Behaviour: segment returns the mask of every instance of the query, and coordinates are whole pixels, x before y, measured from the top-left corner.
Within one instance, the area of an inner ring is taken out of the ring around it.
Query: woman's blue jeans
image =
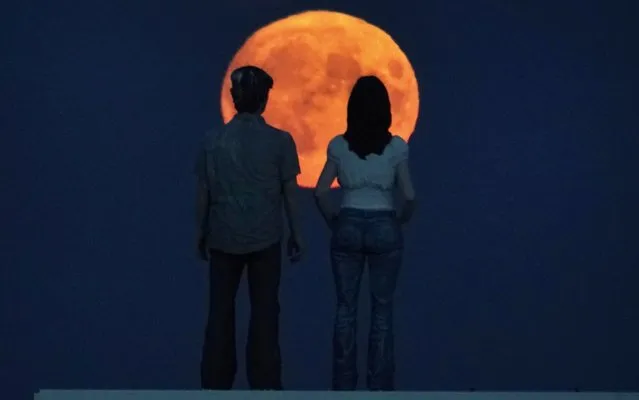
[[[332,225],[331,254],[331,261],[337,296],[337,307],[334,326],[332,386],[333,390],[355,390],[357,385],[357,311],[359,290],[365,264],[368,264],[372,312],[368,345],[367,386],[369,390],[394,390],[394,373],[393,298],[403,253],[403,237],[401,227],[394,211],[373,211],[343,208]]]

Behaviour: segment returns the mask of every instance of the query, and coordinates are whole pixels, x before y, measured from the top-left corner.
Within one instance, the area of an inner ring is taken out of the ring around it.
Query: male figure
[[[197,248],[200,258],[210,262],[210,307],[201,364],[201,384],[203,389],[228,390],[232,388],[237,368],[235,336],[235,298],[243,270],[247,269],[251,309],[251,313],[247,347],[247,375],[251,389],[282,390],[279,339],[279,288],[281,268],[281,243],[283,228],[282,207],[286,211],[290,232],[288,255],[292,262],[298,261],[302,252],[299,224],[294,197],[300,168],[295,144],[291,135],[267,124],[261,115],[265,109],[273,80],[265,71],[253,66],[245,66],[234,71],[231,76],[231,92],[237,112],[236,116],[221,128],[206,135],[196,166],[198,181],[197,222]]]

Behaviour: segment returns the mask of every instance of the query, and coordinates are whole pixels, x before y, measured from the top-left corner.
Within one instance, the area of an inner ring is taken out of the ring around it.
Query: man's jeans
[[[251,313],[246,354],[247,358],[247,377],[251,388],[278,390],[282,389],[281,378],[281,363],[279,341],[279,287],[281,271],[281,245],[278,243],[263,250],[248,254],[236,255],[215,251],[211,252],[209,317],[206,331],[201,364],[201,384],[203,389],[228,390],[232,388],[237,368],[235,334],[235,299],[245,265],[247,267]]]
[[[358,294],[365,263],[368,262],[372,312],[368,348],[367,386],[371,390],[394,390],[393,296],[403,253],[403,238],[400,224],[394,211],[371,211],[351,209],[342,209],[332,228],[333,233],[331,243],[331,260],[337,295],[337,308],[334,327],[333,348],[333,373],[332,386],[333,390],[355,390],[358,376],[356,363],[357,355],[356,339]]]

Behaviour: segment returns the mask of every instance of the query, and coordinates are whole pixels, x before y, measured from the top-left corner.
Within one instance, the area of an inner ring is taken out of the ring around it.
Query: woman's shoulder
[[[333,155],[337,156],[343,153],[343,150],[346,144],[346,140],[344,138],[343,134],[339,134],[331,139],[328,144],[328,152]]]
[[[408,144],[405,139],[398,135],[393,135],[391,141],[391,142],[395,147],[400,148],[407,148],[408,146]]]
[[[391,140],[390,145],[391,149],[390,156],[395,162],[400,162],[408,158],[409,146],[405,139],[397,135],[394,135]]]
[[[339,134],[339,135],[334,136],[329,142],[328,146],[331,147],[341,146],[346,142],[343,134]]]
[[[394,153],[404,153],[408,151],[409,146],[405,139],[404,140],[401,136],[395,135],[392,138],[390,143]]]

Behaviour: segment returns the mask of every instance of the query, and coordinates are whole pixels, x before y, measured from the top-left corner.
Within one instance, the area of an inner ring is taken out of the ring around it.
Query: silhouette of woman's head
[[[358,79],[351,92],[347,108],[347,129],[343,137],[349,143],[349,149],[363,159],[370,154],[382,154],[386,146],[392,139],[392,135],[389,131],[392,121],[390,98],[387,90],[382,81],[375,76],[363,76]]]

